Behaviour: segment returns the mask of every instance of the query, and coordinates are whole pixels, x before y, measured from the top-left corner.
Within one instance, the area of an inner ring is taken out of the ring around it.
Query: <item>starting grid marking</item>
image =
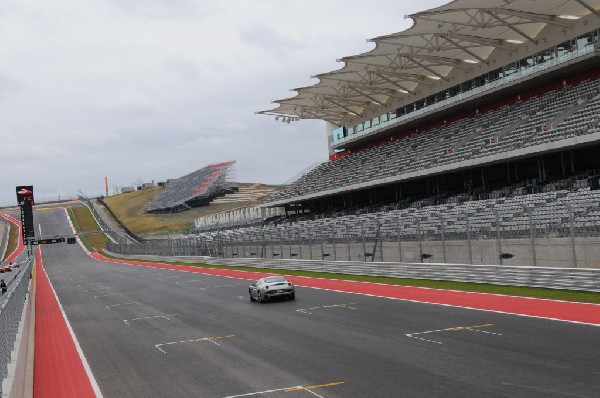
[[[197,289],[199,290],[203,290],[215,288],[233,287],[238,287],[235,285],[217,285],[219,286],[215,286],[201,287]]]
[[[130,323],[131,322],[146,319],[162,318],[167,320],[168,322],[170,319],[170,317],[174,317],[179,315],[181,314],[167,314],[165,315],[161,315],[151,316],[141,317],[130,319],[122,320],[129,326],[131,326]]]
[[[176,285],[180,285],[184,283],[197,282],[204,282],[204,280],[200,279],[191,279],[193,280],[180,281],[176,281],[175,283]]]
[[[164,354],[167,354],[167,352],[161,348],[163,346],[176,344],[180,343],[195,342],[200,342],[207,341],[219,346],[220,344],[216,341],[214,340],[219,340],[231,338],[235,337],[235,335],[231,335],[216,337],[209,337],[194,339],[178,341],[176,341],[165,343],[157,344],[154,346]]]
[[[113,293],[111,294],[110,294],[94,296],[94,299],[102,298],[107,297],[121,295],[123,295],[123,293]]]
[[[140,303],[136,301],[134,302],[123,303],[108,305],[106,305],[106,308],[109,309],[112,307],[127,305],[136,304],[136,305],[140,305]]]
[[[313,307],[305,309],[299,309],[295,311],[300,312],[308,315],[312,315],[312,311],[311,313],[310,310],[322,309],[329,308],[343,308],[355,310],[356,308],[351,306],[358,304],[356,303],[351,303],[347,304],[337,304],[333,305],[321,306]]]
[[[246,397],[265,394],[275,392],[286,392],[306,391],[319,398],[323,398],[322,396],[316,393],[312,390],[319,388],[331,387],[340,385],[346,382],[333,382],[331,383],[308,386],[298,386],[267,390],[258,392],[247,393],[245,394],[227,396],[222,398],[233,398]]]
[[[502,336],[502,334],[483,330],[480,330],[480,328],[489,327],[495,325],[490,323],[490,324],[477,325],[473,326],[464,326],[442,329],[426,331],[422,332],[412,333],[405,334],[405,336],[427,342],[438,344],[444,344],[441,342],[436,340],[428,339],[418,336],[422,335],[441,332],[452,331],[469,331],[483,333],[487,334],[492,335]]]

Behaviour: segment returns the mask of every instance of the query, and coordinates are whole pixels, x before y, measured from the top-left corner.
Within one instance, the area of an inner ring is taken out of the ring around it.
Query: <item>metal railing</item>
[[[371,269],[389,269],[383,264],[402,264],[407,267],[403,274],[412,277],[433,277],[453,280],[454,275],[420,273],[433,264],[445,272],[468,270],[474,274],[461,276],[468,280],[475,278],[480,271],[476,268],[459,268],[466,266],[507,266],[519,269],[555,269],[558,274],[564,269],[583,269],[578,275],[598,277],[596,271],[600,270],[600,205],[594,191],[577,192],[571,199],[551,197],[522,198],[517,201],[502,201],[487,208],[488,201],[475,208],[445,206],[402,210],[257,227],[220,230],[174,239],[165,239],[129,244],[108,244],[107,248],[110,252],[127,255],[184,256],[200,256],[215,257],[222,261],[229,259],[294,260],[323,261],[328,264],[344,263],[343,269],[348,270],[347,264],[358,263],[371,264]],[[568,288],[588,287],[583,280],[578,280]],[[536,279],[530,271],[523,271],[523,280]]]
[[[11,356],[16,339],[19,325],[23,312],[24,306],[29,289],[29,279],[34,261],[34,257],[30,257],[20,264],[19,268],[11,273],[4,273],[0,276],[7,282],[8,291],[0,296],[0,380],[4,380],[7,376],[8,372],[8,365],[11,361]],[[0,396],[3,396],[2,386],[0,384]]]
[[[473,206],[437,206],[312,220],[293,223],[211,231],[176,239],[165,239],[110,247],[112,251],[125,254],[164,255],[199,255],[230,258],[296,259],[383,262],[427,262],[481,265],[499,265],[538,266],[569,268],[600,268],[600,206],[597,195],[591,191],[584,191],[568,200],[537,197],[533,203],[530,198],[507,200],[492,206],[492,201]]]

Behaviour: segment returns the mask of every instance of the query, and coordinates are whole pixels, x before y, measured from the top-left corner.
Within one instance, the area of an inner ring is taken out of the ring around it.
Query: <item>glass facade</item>
[[[346,129],[342,138],[334,139],[334,145],[381,129],[418,115],[461,100],[511,81],[524,77],[579,56],[591,52],[598,47],[600,29],[596,29],[572,40],[567,41],[530,56],[509,64],[437,93],[387,113],[383,114],[352,127]]]

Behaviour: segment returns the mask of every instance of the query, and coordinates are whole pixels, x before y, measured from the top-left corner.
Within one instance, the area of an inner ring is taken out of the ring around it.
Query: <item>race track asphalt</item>
[[[296,300],[260,304],[248,302],[248,280],[92,260],[78,245],[56,244],[42,247],[43,264],[104,397],[323,397],[595,397],[600,396],[600,327],[466,309],[299,287]],[[63,210],[36,211],[35,220],[45,234],[69,233],[70,229]]]

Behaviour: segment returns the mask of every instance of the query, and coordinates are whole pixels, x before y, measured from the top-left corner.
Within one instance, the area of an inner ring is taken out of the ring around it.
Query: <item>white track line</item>
[[[112,296],[123,295],[123,293],[112,293],[114,294],[110,294],[94,296],[94,299],[102,298]]]
[[[60,301],[52,284],[44,268],[40,257],[41,266],[42,270],[46,275],[47,280],[48,278],[49,285],[54,295],[59,307],[74,344],[89,380],[92,388],[97,398],[103,398],[102,394],[95,378],[87,361],[79,343],[72,328]],[[41,247],[40,249],[40,255],[41,253]]]
[[[140,303],[136,301],[134,302],[122,303],[110,305],[106,305],[106,308],[109,309],[112,307],[127,305],[136,304],[136,305],[140,305]]]
[[[299,312],[304,313],[308,315],[312,315],[312,312],[308,312],[311,310],[329,308],[334,308],[338,307],[342,308],[351,309],[353,310],[357,308],[350,306],[358,303],[350,303],[348,304],[338,304],[332,305],[320,306],[303,309],[298,309],[295,311]]]
[[[180,343],[195,342],[201,342],[206,341],[210,342],[218,346],[221,345],[217,343],[213,340],[219,340],[236,337],[234,336],[236,335],[226,335],[228,336],[210,337],[202,338],[186,340],[169,342],[165,343],[157,344],[154,346],[164,354],[168,353],[161,348],[161,347],[167,345],[171,345]]]
[[[303,387],[301,386],[293,386],[295,387],[291,387],[276,389],[261,391],[244,394],[227,396],[222,398],[233,398],[246,397],[250,396],[259,395],[275,392],[283,391],[293,389],[299,389]]]
[[[405,336],[416,339],[433,343],[440,344],[444,344],[441,342],[436,340],[426,339],[422,337],[418,336],[427,334],[443,332],[448,331],[470,331],[484,333],[486,334],[502,336],[502,333],[495,333],[482,330],[478,329],[485,327],[494,326],[494,324],[484,324],[486,325],[467,326],[463,326],[441,329],[405,334]]]
[[[238,287],[234,285],[219,285],[217,286],[211,286],[198,288],[198,290],[203,290],[215,288],[232,287]]]
[[[204,282],[204,280],[196,279],[192,280],[181,281],[176,281],[176,284],[179,285],[184,283],[195,282]]]
[[[171,320],[170,319],[169,317],[173,317],[179,315],[177,314],[167,314],[165,315],[149,316],[123,320],[128,326],[132,326],[130,324],[130,322],[139,320],[148,319],[159,318],[163,318],[167,320]]]

